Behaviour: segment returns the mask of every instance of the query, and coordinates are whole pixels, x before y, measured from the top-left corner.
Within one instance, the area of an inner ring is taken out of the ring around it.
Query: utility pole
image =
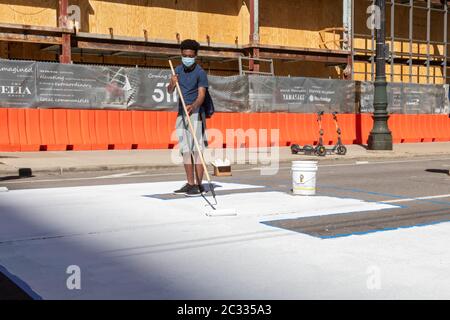
[[[393,150],[392,134],[388,127],[388,123],[389,115],[387,111],[388,102],[387,95],[386,68],[386,47],[385,43],[386,29],[386,0],[376,0],[376,5],[379,9],[380,19],[379,18],[380,24],[376,26],[376,76],[374,84],[375,89],[374,98],[374,112],[373,116],[374,124],[368,140],[368,146],[369,150]]]

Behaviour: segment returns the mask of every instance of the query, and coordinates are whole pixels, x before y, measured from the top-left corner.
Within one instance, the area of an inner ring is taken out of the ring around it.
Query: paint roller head
[[[230,216],[237,216],[237,210],[234,208],[217,208],[209,207],[205,209],[205,214],[210,217],[218,217],[223,216],[221,217]]]

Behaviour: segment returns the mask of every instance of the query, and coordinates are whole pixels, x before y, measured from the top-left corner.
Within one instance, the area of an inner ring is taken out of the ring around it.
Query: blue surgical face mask
[[[195,58],[187,57],[182,57],[182,61],[183,65],[187,67],[188,68],[192,66],[195,62]]]

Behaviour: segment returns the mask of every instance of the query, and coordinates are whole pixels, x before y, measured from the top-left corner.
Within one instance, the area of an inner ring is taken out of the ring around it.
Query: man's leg
[[[194,172],[194,166],[192,160],[192,155],[190,152],[187,152],[183,153],[183,158],[184,166],[186,174],[188,184],[192,186],[193,185],[195,185]]]
[[[179,137],[180,145],[182,148],[184,166],[188,183],[187,190],[184,194],[187,196],[196,196],[205,192],[202,183],[204,173],[204,169],[198,152],[195,147],[194,141],[191,133],[187,127],[182,127]],[[204,126],[199,115],[197,114],[190,115],[195,135],[200,143],[204,144],[203,140],[202,131]],[[179,125],[181,126],[182,123],[180,118]],[[194,186],[193,188],[189,188],[189,186]]]
[[[198,189],[195,183],[194,172],[194,167],[192,158],[190,152],[183,152],[183,161],[186,174],[187,182],[184,186],[179,189],[174,191],[174,194],[183,194],[185,195],[192,194],[194,189]]]
[[[195,151],[194,155],[194,159],[196,174],[196,179],[197,185],[201,186],[202,184],[203,177],[204,173],[204,168],[201,162],[199,153]]]

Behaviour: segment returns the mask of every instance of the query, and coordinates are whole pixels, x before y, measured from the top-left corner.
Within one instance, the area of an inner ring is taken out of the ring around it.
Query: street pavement
[[[214,177],[220,208],[235,208],[239,214],[234,217],[207,217],[205,213],[206,199],[170,195],[171,191],[183,183],[184,173],[181,167],[75,172],[39,172],[30,177],[7,175],[1,177],[0,208],[1,213],[0,235],[1,297],[45,299],[304,299],[450,299],[450,254],[447,248],[450,238],[450,155],[390,156],[362,159],[328,157],[320,160],[317,181],[317,195],[309,197],[292,196],[290,161],[281,161],[274,175],[262,175],[261,165],[234,165],[231,177]],[[68,289],[68,268],[75,265],[81,269],[81,289]]]
[[[34,173],[48,173],[61,174],[73,172],[125,170],[146,170],[160,168],[179,167],[181,158],[177,149],[170,150],[120,150],[98,151],[76,151],[14,152],[8,153],[0,151],[0,175],[13,175],[18,174],[20,169],[30,171]],[[357,145],[349,145],[347,155],[341,156],[330,154],[323,158],[318,158],[314,156],[296,155],[292,154],[289,147],[282,147],[275,149],[209,149],[205,156],[208,162],[218,158],[228,158],[235,164],[251,164],[260,163],[267,158],[281,162],[305,159],[316,159],[320,161],[332,159],[338,160],[359,159],[389,159],[410,157],[450,155],[450,142],[435,142],[433,143],[414,143],[394,144],[394,151],[369,151],[365,146]]]

